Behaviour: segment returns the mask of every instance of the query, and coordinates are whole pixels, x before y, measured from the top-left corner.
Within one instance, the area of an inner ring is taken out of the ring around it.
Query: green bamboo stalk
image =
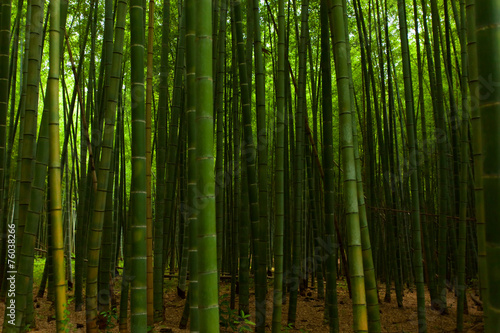
[[[163,20],[162,35],[161,60],[159,80],[159,98],[157,120],[157,139],[156,170],[156,183],[154,241],[154,263],[153,282],[154,306],[154,321],[160,321],[163,317],[163,255],[164,212],[165,184],[165,172],[167,135],[166,131],[167,117],[167,109],[168,105],[167,101],[168,93],[168,55],[169,34],[170,28],[169,24],[170,16],[170,1],[163,0]]]
[[[129,331],[128,324],[128,310],[130,287],[131,276],[130,267],[131,238],[130,223],[130,208],[126,214],[127,218],[122,221],[124,232],[123,236],[124,242],[123,247],[124,263],[122,279],[120,301],[119,327],[120,331],[124,333]]]
[[[200,332],[199,299],[199,283],[198,264],[199,260],[198,243],[198,211],[195,209],[197,201],[197,176],[198,172],[196,147],[197,149],[196,130],[196,100],[197,96],[195,76],[196,74],[196,54],[195,50],[196,24],[196,3],[192,0],[187,0],[185,4],[186,8],[182,19],[186,27],[185,41],[186,43],[186,113],[188,133],[188,175],[187,194],[188,220],[189,244],[189,256],[188,260],[190,277],[189,281],[188,304],[189,302],[190,331],[195,332]]]
[[[301,15],[301,29],[299,47],[299,66],[297,108],[295,122],[296,127],[295,176],[295,211],[293,233],[293,245],[290,298],[288,317],[288,323],[295,325],[297,306],[297,298],[299,285],[306,276],[301,263],[303,254],[302,249],[304,244],[302,238],[304,224],[303,219],[304,204],[303,200],[304,194],[304,154],[305,124],[307,112],[306,89],[306,32],[308,28],[308,12],[309,0],[302,2]]]
[[[188,218],[189,211],[187,208],[186,194],[187,184],[187,175],[186,177],[187,170],[186,166],[187,160],[187,143],[187,130],[186,125],[187,123],[185,113],[181,113],[181,131],[182,135],[179,147],[179,204],[180,208],[179,219],[179,240],[182,241],[180,247],[180,252],[179,273],[177,291],[178,296],[184,299],[186,298],[186,291],[188,266],[189,252],[189,229]],[[189,306],[185,311],[189,312]]]
[[[153,51],[154,29],[154,0],[148,1],[148,28],[147,51],[147,80],[145,112],[146,122],[146,190],[147,194],[146,207],[147,259],[147,320],[148,326],[152,326],[154,322],[153,289],[153,233],[151,183],[152,154],[151,151],[151,127],[153,88]]]
[[[478,265],[480,285],[480,295],[483,301],[483,314],[486,332],[489,328],[488,310],[489,298],[487,270],[485,239],[485,226],[484,203],[483,179],[482,175],[483,169],[483,154],[482,139],[481,120],[479,110],[479,102],[480,96],[479,83],[477,46],[476,31],[476,13],[475,0],[468,0],[466,6],[467,24],[468,72],[470,99],[470,108],[472,139],[472,146],[474,169],[474,194],[476,225],[478,252]]]
[[[40,79],[41,47],[43,38],[43,21],[44,9],[42,1],[34,0],[31,5],[31,29],[29,39],[30,47],[28,57],[28,70],[27,83],[26,104],[24,114],[24,131],[19,133],[23,136],[22,143],[19,147],[20,165],[19,199],[17,229],[17,239],[22,239],[26,217],[29,205],[32,176],[32,171],[34,166],[34,162],[36,142],[35,142],[37,127],[38,101]],[[18,253],[22,244],[17,243]]]
[[[181,23],[179,29],[179,36],[176,55],[173,94],[171,116],[169,125],[166,174],[165,199],[163,245],[163,253],[169,253],[171,245],[168,238],[174,234],[168,231],[174,228],[172,225],[174,218],[174,201],[176,189],[177,169],[178,136],[179,116],[181,111],[182,93],[182,81],[184,76],[185,44],[186,46],[185,31],[185,25],[181,16]],[[165,271],[168,256],[163,254],[162,258],[163,263],[162,272]],[[175,251],[171,251],[171,259],[175,258]],[[173,271],[174,267],[170,267],[170,270]]]
[[[75,282],[74,286],[75,307],[75,311],[81,311],[83,303],[83,289],[85,270],[84,258],[86,250],[86,242],[88,231],[87,207],[88,203],[87,196],[87,192],[90,191],[91,185],[87,190],[87,174],[86,170],[87,164],[87,152],[88,126],[86,135],[84,129],[87,124],[86,119],[86,113],[91,103],[87,103],[85,106],[81,104],[80,113],[80,176],[78,190],[78,199],[75,247]],[[86,45],[87,38],[85,37],[89,35],[91,24],[93,17],[91,14],[95,5],[95,0],[89,8],[87,24],[83,45]],[[80,54],[81,64],[83,67],[84,52],[83,54],[84,47],[82,47]],[[77,77],[81,79],[81,68],[79,65]],[[92,81],[90,80],[88,88],[91,92],[92,88]],[[87,99],[92,95],[89,93]],[[90,185],[90,176],[88,179]],[[68,45],[69,43],[67,38]]]
[[[272,326],[272,332],[275,333],[281,332],[281,327],[283,283],[283,258],[284,224],[284,158],[284,138],[286,134],[284,126],[285,98],[285,31],[284,0],[278,0],[278,66],[277,89],[277,110],[276,119],[277,123],[276,134],[276,154],[275,179],[275,198],[276,202],[275,221],[274,244],[274,280],[273,303]]]
[[[248,201],[248,195],[246,175],[246,165],[244,160],[241,155],[241,149],[242,137],[240,127],[242,121],[239,115],[239,107],[240,97],[238,87],[238,78],[237,43],[236,38],[232,38],[232,51],[233,53],[231,65],[232,75],[232,104],[233,130],[234,128],[233,138],[235,146],[234,151],[234,157],[235,173],[238,178],[238,183],[235,187],[237,192],[235,200],[236,201],[235,208],[239,208],[235,212],[238,224],[238,237],[236,241],[238,248],[238,258],[239,264],[236,268],[238,274],[239,296],[239,308],[238,312],[249,313],[249,259],[248,255],[249,243],[249,226]],[[231,15],[231,21],[232,35],[236,36],[236,25],[234,19],[234,15]]]
[[[110,77],[110,88],[107,94],[105,124],[101,147],[101,157],[98,165],[97,180],[98,178],[97,191],[95,194],[94,205],[88,238],[88,256],[86,286],[86,304],[87,330],[90,332],[96,332],[97,302],[97,281],[102,232],[108,183],[111,166],[114,135],[114,127],[116,108],[119,92],[122,55],[124,37],[124,33],[126,10],[126,1],[119,0],[117,6],[116,18],[115,41],[113,48],[112,74]]]
[[[113,216],[112,245],[112,257],[110,265],[111,274],[112,278],[118,276],[117,271],[118,261],[122,248],[121,244],[122,228],[121,224],[122,214],[122,205],[121,201],[123,185],[122,186],[121,178],[122,172],[121,167],[122,153],[121,149],[122,143],[121,144],[122,133],[124,129],[122,114],[118,111],[117,118],[117,128],[115,140],[115,150],[113,163],[115,176],[114,181],[114,192],[113,196],[114,200],[113,209],[114,213]]]
[[[24,119],[27,100],[28,82],[28,74],[30,54],[29,49],[31,32],[32,8],[31,0],[28,0],[26,11],[25,36],[25,44],[24,53],[22,59],[22,76],[21,95],[19,103],[19,110],[17,116],[19,120],[19,131],[17,148],[18,152],[16,159],[15,175],[13,187],[13,203],[11,204],[13,207],[13,223],[17,228],[19,217],[19,209],[15,209],[19,206],[19,184],[21,168],[20,168],[22,152],[24,127]],[[0,276],[3,280],[0,284],[0,298],[5,299],[6,291],[6,278],[5,274],[6,270],[7,246],[3,246],[0,255]],[[4,214],[2,217],[2,233],[7,233],[8,214]],[[4,200],[3,211],[9,211],[9,200]],[[15,140],[15,134],[11,136],[10,148],[12,148],[11,153],[13,150],[13,144]],[[16,229],[16,240],[18,235]],[[9,158],[7,163],[11,163]]]
[[[131,139],[132,145],[132,176],[130,197],[131,201],[131,215],[130,230],[132,243],[130,257],[131,273],[134,277],[131,283],[130,303],[131,311],[131,331],[136,332],[147,332],[147,250],[146,239],[147,235],[146,226],[146,204],[147,200],[146,185],[146,136],[144,86],[144,44],[145,29],[143,13],[144,7],[142,0],[130,0],[130,17],[131,77],[132,135]]]
[[[53,264],[54,272],[56,327],[58,332],[66,332],[68,322],[66,310],[66,284],[64,262],[64,249],[62,207],[61,174],[60,164],[59,129],[59,75],[61,38],[60,37],[60,10],[61,12],[60,0],[51,0],[49,7],[50,18],[49,33],[49,70],[48,83],[50,95],[48,95],[49,105],[49,165],[50,215],[52,227]]]
[[[217,42],[217,76],[215,82],[215,112],[217,117],[216,122],[217,132],[216,141],[216,149],[217,149],[215,170],[216,174],[216,198],[217,252],[218,270],[220,275],[222,266],[223,234],[224,212],[224,200],[225,174],[223,170],[223,161],[224,157],[222,152],[223,148],[223,130],[224,112],[223,108],[224,86],[223,88],[225,69],[226,31],[227,7],[226,0],[221,0],[221,9],[219,27],[219,32]]]
[[[110,167],[106,198],[102,236],[102,251],[100,251],[98,285],[99,285],[98,300],[98,314],[100,322],[106,320],[103,316],[103,312],[105,313],[109,311],[110,300],[112,296],[110,290],[111,271],[110,268],[112,252],[111,246],[112,240],[113,216],[113,192],[115,152],[116,148],[111,153],[111,167]],[[118,131],[115,131],[115,137],[116,135]]]
[[[244,147],[242,151],[242,159],[246,160],[246,171],[248,199],[248,203],[250,211],[250,221],[252,228],[252,234],[257,235],[257,226],[259,219],[259,195],[255,162],[256,154],[252,130],[252,116],[250,108],[250,99],[249,85],[247,73],[247,64],[245,60],[245,53],[243,39],[243,31],[241,13],[241,1],[237,0],[233,2],[233,15],[235,26],[237,45],[237,51],[239,70],[239,80],[241,92],[242,112]],[[254,262],[260,262],[257,257],[260,252],[258,248],[260,246],[259,242],[254,242]],[[245,196],[245,187],[242,187],[242,191]],[[243,255],[240,248],[240,260]],[[240,228],[240,235],[245,231]],[[243,269],[240,261],[240,271]],[[240,239],[240,246],[243,245]],[[244,199],[242,204],[245,205]],[[242,218],[245,219],[244,215]]]
[[[333,157],[332,106],[331,64],[330,49],[328,26],[328,7],[327,0],[322,0],[320,6],[321,34],[321,46],[322,90],[323,108],[322,112],[323,122],[323,163],[325,175],[324,182],[324,211],[325,235],[326,243],[333,247],[325,249],[326,261],[325,259],[326,273],[326,308],[328,320],[330,328],[330,333],[339,332],[339,325],[337,301],[336,281],[337,247],[334,245],[336,241],[335,232],[334,209],[334,202],[335,198],[334,189],[335,176],[334,171]]]
[[[447,217],[449,212],[448,191],[448,177],[447,140],[443,99],[443,89],[441,67],[441,59],[439,37],[439,28],[440,24],[438,9],[436,0],[431,1],[433,35],[434,43],[434,59],[436,78],[436,104],[437,108],[436,113],[436,134],[438,135],[439,173],[438,177],[439,181],[439,185],[438,189],[439,195],[439,255],[438,284],[439,302],[438,306],[440,311],[447,312],[446,299],[446,294],[447,290],[446,283],[447,261],[447,235],[448,225]]]
[[[347,218],[347,227],[349,270],[349,275],[351,280],[354,328],[354,332],[368,332],[368,321],[364,278],[361,239],[357,196],[356,171],[353,147],[352,113],[351,106],[349,86],[348,46],[345,37],[347,33],[344,23],[344,13],[342,0],[332,0],[330,8],[331,14],[330,19],[333,29],[332,33],[334,41],[335,65],[339,100],[340,128],[340,134],[342,150],[342,163],[344,174],[345,207]]]
[[[483,172],[482,178],[483,182],[484,199],[485,239],[488,292],[488,315],[486,323],[487,332],[497,332],[500,326],[500,300],[499,277],[498,272],[500,268],[498,258],[500,254],[498,225],[497,220],[497,209],[498,203],[496,198],[500,184],[498,176],[499,172],[499,165],[497,151],[500,133],[497,129],[500,119],[500,94],[498,89],[492,89],[480,96],[478,104],[481,121],[481,138],[484,157]],[[478,78],[488,78],[489,82],[493,84],[500,81],[500,65],[497,60],[500,55],[499,41],[500,13],[500,2],[491,1],[479,1],[475,4],[476,8],[476,16],[477,55],[482,55],[481,61],[477,61]]]
[[[372,97],[370,87],[375,91],[375,86],[371,84],[370,78],[373,78],[373,69],[369,75],[368,73],[368,65],[371,69],[371,52],[368,41],[369,37],[365,27],[363,14],[360,1],[354,2],[354,6],[356,17],[356,21],[359,33],[358,32],[361,55],[361,62],[364,93],[364,98],[366,101],[364,104],[366,109],[364,113],[365,115],[365,134],[367,138],[375,138],[373,130],[374,124],[373,125]],[[363,140],[366,162],[365,167],[366,177],[367,201],[369,206],[377,206],[375,192],[374,188],[375,184],[375,173],[376,157],[375,140],[368,139],[370,140]],[[367,218],[372,223],[371,212],[369,209]],[[376,91],[373,95],[374,100],[377,96]],[[374,106],[378,108],[376,100],[374,102]],[[379,143],[383,140],[378,139]],[[378,117],[376,116],[378,122]]]
[[[461,79],[462,111],[461,146],[460,193],[460,200],[459,215],[460,219],[458,237],[458,257],[457,270],[458,280],[457,291],[458,295],[457,306],[457,332],[463,332],[464,328],[463,317],[466,298],[466,274],[465,270],[466,262],[467,212],[468,195],[469,155],[469,118],[468,109],[469,109],[467,88],[468,74],[468,60],[466,42],[465,0],[460,0],[460,7],[461,26],[460,33],[461,57]]]
[[[10,183],[5,181],[5,179],[10,179],[11,159],[10,157],[13,149],[13,143],[16,136],[9,133],[9,137],[7,149],[5,143],[3,146],[4,151],[0,158],[0,168],[2,168],[3,173],[0,179],[1,184],[0,199],[1,203],[0,210],[0,281],[4,281],[8,243],[4,241],[7,234],[7,222],[8,200],[5,200],[7,192],[9,194]],[[13,38],[13,47],[11,60],[13,64],[10,69],[13,75],[11,75],[12,84],[10,85],[12,89],[9,125],[10,131],[15,133],[14,120],[21,112],[22,98],[19,101],[19,108],[17,112],[17,116],[14,113],[16,103],[17,82],[18,46],[19,42],[21,13],[23,12],[23,1],[19,1],[17,7],[18,13],[16,17],[16,27]],[[2,6],[2,15],[6,15],[0,18],[2,26],[1,30],[2,40],[1,44],[4,49],[1,51],[4,57],[9,54],[8,40],[12,37],[6,37],[8,32],[10,36],[11,5],[9,5],[10,10],[6,8],[4,13]],[[7,126],[7,114],[9,87],[8,82],[2,80],[8,80],[9,76],[8,72],[1,73],[2,81],[0,85],[4,85],[0,94],[5,94],[3,89],[7,88],[7,100],[5,100],[5,127]],[[29,26],[30,14],[30,6],[28,3],[26,11],[26,30]],[[2,288],[3,283],[0,283],[0,298],[4,298],[5,292]],[[23,84],[20,88],[21,96],[25,90]],[[6,139],[7,135],[6,129],[0,129],[0,131],[4,130]],[[1,70],[9,70],[7,66]],[[2,113],[0,117],[4,117]]]
[[[354,116],[351,116],[353,134],[353,144],[354,156],[356,167],[357,192],[360,226],[364,275],[367,302],[368,328],[370,332],[380,332],[380,315],[378,301],[378,295],[376,278],[372,252],[372,248],[368,223],[362,177],[361,172],[361,165],[359,153],[357,126]],[[371,51],[368,46],[368,61],[370,64],[370,76],[372,81],[373,94],[376,95],[375,84],[373,80],[373,67],[371,64]],[[348,42],[348,65],[350,78],[352,76],[350,50],[350,45]],[[378,107],[375,101],[375,112],[377,120],[377,126],[378,132],[380,135],[380,125]],[[355,100],[352,79],[349,85],[351,103]],[[346,25],[347,32],[347,14],[344,0],[344,21]],[[381,145],[383,148],[383,138],[380,137]],[[364,25],[364,21],[362,21],[363,30],[366,32]],[[360,5],[359,12],[362,18],[362,13]],[[349,36],[346,34],[346,41],[349,41]],[[370,108],[368,108],[367,113],[371,113]],[[351,104],[351,109],[355,106]],[[372,179],[372,184],[376,179]],[[372,196],[374,191],[370,191]],[[366,95],[369,96],[369,90]],[[375,197],[371,199],[375,201]]]
[[[218,281],[215,206],[215,187],[213,145],[214,128],[213,113],[212,32],[212,5],[210,0],[199,0],[196,4],[196,111],[196,148],[197,182],[198,226],[198,258],[199,290],[203,292],[199,294],[199,323],[200,332],[219,332]]]
[[[426,211],[426,200],[430,195],[429,172],[430,174],[429,163],[427,160],[427,153],[431,149],[428,144],[427,128],[426,121],[426,110],[424,100],[424,83],[423,66],[421,57],[420,38],[418,19],[418,13],[417,0],[413,0],[415,32],[416,38],[418,76],[419,86],[419,94],[418,105],[420,106],[421,120],[422,145],[421,149],[425,152],[421,157],[419,171],[419,183],[420,187],[419,191],[420,197],[420,203]],[[436,289],[435,282],[435,260],[433,255],[431,252],[429,231],[428,230],[428,220],[425,215],[421,215],[421,224],[423,231],[424,250],[427,275],[427,282],[431,295],[431,299],[435,298],[435,293]]]
[[[29,284],[32,280],[33,274],[34,252],[37,234],[39,226],[40,216],[44,203],[44,198],[45,184],[47,172],[49,143],[48,138],[48,106],[44,111],[42,118],[39,137],[37,144],[37,153],[34,179],[31,193],[30,208],[29,208],[25,230],[22,241],[23,246],[19,255],[19,260],[18,273],[16,277],[16,323],[15,328],[18,332],[26,326],[22,324],[25,320],[24,316],[26,311],[29,287]],[[13,330],[13,327],[6,326],[5,331]],[[9,318],[5,317],[5,322],[9,325]],[[8,297],[6,304],[11,304]]]
[[[259,251],[256,257],[255,287],[256,297],[256,309],[257,313],[256,322],[256,332],[264,332],[266,320],[266,298],[267,288],[266,265],[266,255],[267,251],[269,222],[268,219],[268,172],[267,168],[268,162],[268,152],[266,112],[266,88],[265,81],[264,62],[262,49],[260,16],[259,9],[259,1],[253,0],[253,16],[253,28],[254,32],[253,37],[255,68],[255,88],[256,102],[257,136],[258,170],[259,202],[259,222],[257,234],[254,235],[254,241],[260,243],[256,251]]]
[[[392,197],[390,188],[392,180],[389,163],[389,152],[391,148],[391,143],[389,139],[389,122],[387,110],[386,87],[385,79],[386,77],[386,73],[384,65],[384,53],[383,42],[380,13],[379,2],[376,0],[375,6],[376,6],[379,45],[380,45],[378,54],[379,58],[380,77],[382,77],[381,84],[381,93],[384,135],[379,139],[385,143],[381,145],[380,152],[382,163],[382,170],[384,179],[383,184],[385,203],[387,207],[391,207],[392,203]],[[385,297],[388,297],[390,302],[390,286],[391,282],[390,277],[390,273],[387,269],[385,272],[386,288],[386,292]],[[387,262],[385,262],[385,266],[388,267]],[[384,265],[379,265],[381,269]],[[383,251],[379,251],[379,253],[383,253]],[[392,217],[392,214],[388,215]],[[379,276],[383,276],[380,273]]]
[[[7,117],[9,98],[9,56],[10,58],[9,50],[11,22],[11,0],[2,0],[0,3],[0,59],[0,200],[4,200],[4,191],[5,184],[4,179],[7,155],[6,156],[7,130]],[[4,204],[0,204],[0,221],[3,221],[3,214],[5,214],[3,208]],[[6,242],[2,241],[2,248],[5,246]],[[2,229],[2,236],[6,230]],[[2,272],[0,275],[1,278],[4,273]],[[4,236],[0,237],[3,241]],[[1,257],[2,261],[5,257]]]
[[[361,163],[359,153],[357,128],[355,118],[351,117],[352,121],[354,155],[356,166],[357,191],[360,226],[364,274],[367,303],[367,308],[369,332],[381,332],[380,319],[380,314],[378,300],[378,294],[376,278],[371,245],[370,234],[367,220],[366,205],[364,198],[363,183],[361,173]]]
[[[421,243],[420,220],[419,186],[418,181],[418,171],[417,169],[418,163],[416,141],[415,121],[413,91],[410,59],[406,18],[406,5],[405,0],[398,0],[400,35],[402,48],[404,83],[405,93],[406,115],[407,130],[409,150],[409,169],[411,181],[412,218],[413,246],[413,257],[414,273],[416,277],[418,317],[418,328],[419,332],[427,332],[425,308],[425,292],[423,268],[422,247]]]
[[[397,155],[397,134],[394,128],[395,117],[394,115],[395,107],[393,81],[393,75],[392,64],[390,54],[391,46],[391,42],[389,38],[388,23],[388,11],[387,0],[384,0],[384,7],[385,17],[384,21],[385,29],[386,53],[388,88],[388,102],[389,114],[387,118],[388,133],[387,148],[388,146],[389,164],[387,170],[387,175],[392,193],[389,195],[386,194],[386,200],[390,203],[393,210],[397,209],[398,197],[398,189],[399,173],[398,169],[395,165],[395,160],[394,155]],[[392,213],[389,216],[389,221],[386,225],[385,232],[387,246],[386,249],[387,269],[386,274],[386,287],[385,302],[391,302],[391,284],[392,278],[394,278],[398,307],[402,307],[401,284],[399,270],[399,261],[400,251],[397,246],[395,229],[397,225],[396,222],[396,214]]]
[[[239,108],[238,81],[236,42],[234,37],[231,41],[232,58],[231,59],[231,91],[232,99],[230,107],[231,109],[232,134],[233,150],[233,159],[232,170],[234,179],[233,194],[233,216],[232,221],[233,235],[232,243],[233,249],[237,250],[233,252],[231,276],[232,274],[231,289],[231,304],[232,308],[237,308],[233,302],[233,296],[235,299],[236,291],[237,276],[239,267],[238,263],[240,258],[240,252],[238,251],[240,243],[241,229],[240,231],[242,206],[241,202],[242,184],[242,174],[241,151],[240,146],[241,142]],[[241,304],[243,288],[241,282],[239,285],[239,304]],[[235,26],[233,20],[231,19],[232,36],[234,36],[234,30]],[[237,278],[241,280],[242,272]]]
[[[100,61],[99,76],[99,80],[97,83],[96,99],[97,109],[95,114],[94,123],[100,129],[102,129],[102,122],[105,115],[106,103],[108,96],[108,92],[110,88],[110,80],[112,67],[113,45],[113,21],[114,1],[108,0],[104,0],[104,21],[103,42],[103,46],[101,51],[102,61]]]

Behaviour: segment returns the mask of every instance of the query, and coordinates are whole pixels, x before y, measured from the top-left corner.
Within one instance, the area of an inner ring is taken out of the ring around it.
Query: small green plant
[[[283,327],[283,330],[287,332],[290,331],[295,330],[295,328],[292,323],[288,323],[288,325]],[[303,329],[299,329],[298,328],[299,332],[304,333],[311,332],[308,330]]]
[[[110,330],[117,326],[116,325],[115,323],[117,320],[117,311],[116,307],[114,307],[109,311],[103,311],[100,313],[103,318],[105,318],[106,322],[106,333],[111,333],[111,331]]]
[[[225,327],[224,328],[233,330],[233,331],[237,329],[237,314],[236,310],[232,310],[230,307],[230,304],[226,297],[229,295],[221,295],[220,298],[219,312],[220,322],[221,327]]]
[[[252,332],[253,328],[256,324],[250,320],[250,314],[245,314],[243,310],[239,316],[237,310],[230,309],[230,304],[228,300],[228,295],[226,294],[220,296],[219,312],[220,320],[220,326],[225,328],[225,331],[229,330],[232,332]]]
[[[70,318],[71,314],[70,310],[68,309],[73,299],[74,298],[69,298],[64,308],[64,318],[62,321],[63,324],[65,328],[65,332],[69,333],[74,331],[74,328],[72,327]]]
[[[242,325],[238,327],[238,331],[239,333],[244,332],[252,332],[253,330],[253,328],[252,327],[256,325],[256,324],[249,319],[250,318],[250,314],[245,314],[244,311],[241,311],[241,314],[238,321],[234,322],[237,324],[241,324],[242,322]]]

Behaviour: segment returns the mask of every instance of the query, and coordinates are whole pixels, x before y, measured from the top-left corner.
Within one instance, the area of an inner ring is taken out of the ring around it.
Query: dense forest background
[[[388,329],[381,324],[381,302],[394,302],[402,309],[405,294],[416,292],[417,331],[431,331],[426,318],[434,312],[447,316],[453,304],[457,331],[464,331],[464,316],[473,302],[482,312],[485,332],[498,332],[500,316],[497,208],[499,161],[500,4],[493,0],[397,0],[262,0],[188,0],[180,1],[104,0],[0,0],[0,296],[4,303],[3,332],[19,332],[37,328],[36,301],[46,296],[58,332],[78,330],[71,313],[85,311],[87,333],[116,327],[122,332],[157,331],[166,320],[172,287],[184,302],[180,326],[195,332],[218,332],[222,329],[282,332],[296,328],[298,300],[308,295],[321,302],[321,317],[332,332],[339,332],[338,284],[346,282],[352,304],[352,331],[377,333]],[[227,289],[228,300],[219,294]]]

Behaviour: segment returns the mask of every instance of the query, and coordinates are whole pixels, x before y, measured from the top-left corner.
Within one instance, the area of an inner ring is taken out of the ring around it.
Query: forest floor
[[[382,332],[418,332],[417,305],[416,290],[406,289],[404,293],[403,307],[398,309],[394,288],[392,292],[392,303],[384,303],[385,286],[380,285],[380,312]],[[285,332],[328,332],[328,327],[324,321],[324,300],[317,300],[317,291],[313,288],[309,288],[304,295],[298,297],[296,329],[284,329]],[[185,301],[177,295],[175,285],[177,280],[173,279],[167,282],[167,294],[165,299],[166,309],[166,320],[155,325],[154,332],[173,333],[190,331],[178,328]],[[456,332],[456,298],[452,292],[448,292],[448,315],[442,315],[428,306],[426,312],[427,318],[428,332]],[[38,299],[34,297],[36,326],[31,332],[55,332],[55,321],[53,317],[54,312],[46,298]],[[348,291],[344,281],[338,281],[338,307],[340,327],[340,332],[352,332],[352,309]],[[484,328],[482,320],[482,311],[478,309],[470,297],[470,293],[476,293],[472,290],[468,290],[468,314],[464,315],[464,332],[482,332]],[[71,325],[70,332],[84,332],[85,316],[85,311],[75,312],[72,303],[70,307]],[[272,309],[272,292],[268,292],[267,299],[267,314],[266,331],[271,331]],[[224,282],[220,287],[221,300],[226,306],[229,301],[230,285]],[[110,325],[103,332],[109,333],[119,332],[117,322],[110,316]],[[286,321],[288,310],[288,302],[283,307],[283,326],[286,326]],[[3,324],[3,316],[5,305],[0,303],[0,328]],[[253,303],[255,294],[251,289],[250,300],[250,312],[254,313]],[[227,310],[223,310],[223,318],[231,320]],[[221,328],[221,332],[235,332],[231,329]],[[426,289],[426,303],[430,304],[429,294]],[[119,302],[118,285],[115,285],[116,295]],[[253,331],[252,324],[246,325]],[[253,321],[253,315],[248,320]],[[67,296],[71,298],[72,292]],[[272,290],[271,284],[268,290]]]

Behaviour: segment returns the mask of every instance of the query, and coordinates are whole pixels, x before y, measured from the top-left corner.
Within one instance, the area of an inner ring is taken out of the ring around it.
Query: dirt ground
[[[403,308],[397,308],[395,291],[392,291],[392,303],[383,302],[385,287],[380,285],[380,307],[382,332],[398,332],[402,333],[417,332],[417,305],[416,290],[406,290],[403,301]],[[288,332],[328,332],[328,327],[324,322],[324,301],[318,300],[316,290],[312,288],[306,291],[304,296],[298,296],[296,329],[287,329]],[[174,287],[165,297],[166,308],[165,320],[155,325],[154,332],[190,332],[178,328],[185,301],[178,296]],[[456,299],[452,292],[448,292],[448,306],[449,314],[441,315],[436,311],[431,309],[429,305],[426,312],[427,318],[428,332],[456,332]],[[44,298],[35,300],[35,310],[36,326],[31,332],[55,332],[55,320],[52,320],[54,313],[50,303]],[[338,305],[340,328],[340,332],[352,332],[352,310],[348,292],[343,281],[338,281]],[[464,322],[465,332],[483,332],[482,311],[477,308],[469,295],[475,291],[468,290],[468,306],[469,314],[464,315]],[[75,312],[71,309],[71,332],[84,332],[85,316],[85,311]],[[268,292],[266,331],[271,331],[272,299],[272,292]],[[229,301],[229,284],[221,284],[221,299]],[[288,303],[283,306],[283,325],[286,326]],[[2,302],[0,306],[0,325],[3,325],[3,315],[5,306]],[[118,332],[118,326],[115,321],[115,327],[109,327],[102,332]],[[251,313],[255,312],[252,306],[254,294],[251,290]],[[426,301],[430,304],[429,295],[426,289]],[[232,332],[232,330],[225,330],[221,327],[221,332]],[[252,315],[249,320],[254,320]]]

